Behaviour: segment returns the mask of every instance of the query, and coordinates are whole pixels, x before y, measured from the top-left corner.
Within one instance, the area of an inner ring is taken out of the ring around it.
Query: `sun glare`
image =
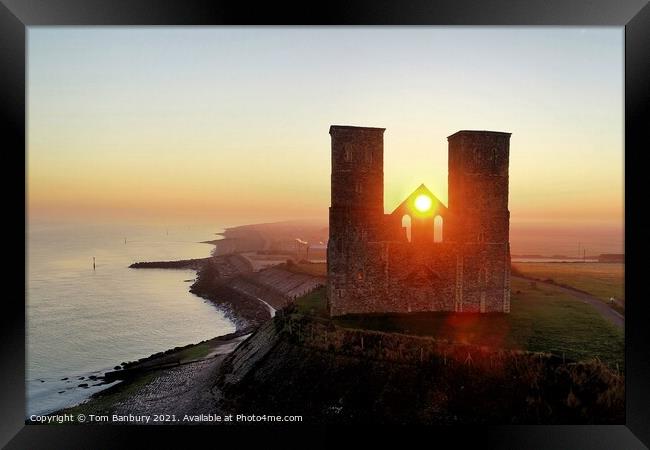
[[[430,209],[432,205],[432,201],[430,197],[423,194],[418,196],[415,200],[415,206],[417,210],[421,212],[425,212],[429,210]]]

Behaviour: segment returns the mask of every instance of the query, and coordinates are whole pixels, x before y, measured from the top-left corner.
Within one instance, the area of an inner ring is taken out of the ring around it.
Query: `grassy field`
[[[624,304],[624,263],[513,263],[513,273],[518,272],[525,276],[544,280],[551,279],[556,283],[573,287],[589,293],[605,301],[612,297]]]
[[[624,332],[606,321],[592,307],[553,287],[539,286],[533,288],[529,282],[512,280],[511,314],[489,314],[419,313],[405,315],[389,314],[344,317],[335,319],[336,324],[347,327],[430,336],[441,339],[472,344],[552,353],[573,360],[586,360],[598,358],[612,367],[624,368]],[[296,303],[299,312],[326,317],[326,305],[324,288],[300,298]]]

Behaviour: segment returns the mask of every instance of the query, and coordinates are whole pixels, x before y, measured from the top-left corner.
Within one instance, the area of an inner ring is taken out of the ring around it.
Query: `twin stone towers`
[[[510,271],[508,181],[510,133],[487,131],[460,131],[448,137],[448,205],[444,205],[422,184],[390,214],[384,214],[383,140],[384,128],[374,128],[332,125],[329,131],[331,138],[331,205],[329,214],[328,271],[327,298],[330,315],[435,311],[476,312],[510,312]]]

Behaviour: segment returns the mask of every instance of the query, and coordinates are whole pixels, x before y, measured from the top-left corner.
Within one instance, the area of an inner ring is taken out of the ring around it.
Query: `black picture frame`
[[[26,174],[17,168],[26,161],[26,27],[40,25],[431,25],[625,26],[625,209],[626,303],[626,424],[619,426],[512,426],[469,428],[427,428],[420,431],[437,440],[452,439],[456,446],[471,441],[487,448],[646,448],[650,443],[650,341],[647,323],[648,307],[644,297],[644,257],[648,255],[647,220],[636,212],[645,207],[641,191],[645,173],[643,162],[650,140],[647,131],[650,90],[650,7],[647,0],[455,0],[436,2],[421,0],[406,2],[379,0],[322,2],[314,4],[293,4],[233,2],[192,0],[0,0],[0,109],[2,113],[4,170],[2,180],[4,192],[11,194],[4,204],[11,208],[11,219],[7,221],[10,242],[26,231]],[[118,448],[130,444],[134,433],[144,434],[147,439],[159,439],[170,447],[175,440],[206,433],[218,443],[238,429],[234,427],[163,427],[64,425],[55,426],[25,425],[25,306],[18,293],[4,297],[0,348],[2,365],[1,390],[0,445],[18,449],[57,448]],[[275,439],[286,427],[259,432],[247,428],[248,436],[268,433]],[[311,435],[316,442],[325,437],[327,429]],[[25,246],[11,260],[25,256]],[[289,428],[287,436],[297,431],[295,426]],[[17,163],[8,163],[12,155]]]

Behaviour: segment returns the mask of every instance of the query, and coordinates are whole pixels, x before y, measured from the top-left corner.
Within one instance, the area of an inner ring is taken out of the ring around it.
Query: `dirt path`
[[[617,311],[613,309],[597,297],[555,284],[523,277],[515,276],[511,277],[515,279],[528,282],[535,282],[542,285],[549,286],[568,294],[582,301],[591,305],[607,320],[611,323],[624,330],[624,325],[625,321],[624,316]]]

